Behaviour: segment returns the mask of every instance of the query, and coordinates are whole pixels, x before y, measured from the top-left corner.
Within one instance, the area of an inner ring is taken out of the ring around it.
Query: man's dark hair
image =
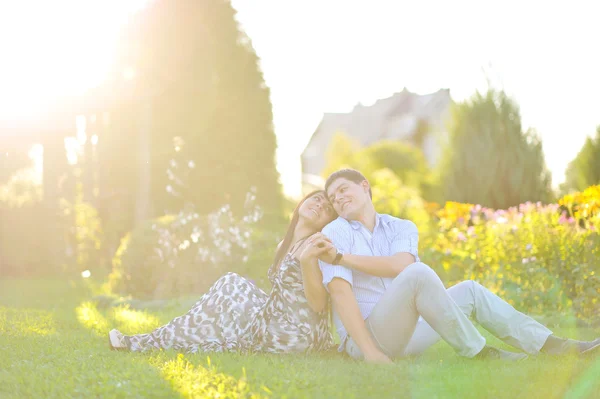
[[[342,169],[335,172],[330,175],[327,179],[325,185],[325,193],[331,184],[336,180],[340,178],[344,178],[357,184],[361,183],[364,179],[368,181],[364,175],[360,172],[354,169],[346,168],[348,169]],[[372,200],[372,191],[369,185],[369,195]]]

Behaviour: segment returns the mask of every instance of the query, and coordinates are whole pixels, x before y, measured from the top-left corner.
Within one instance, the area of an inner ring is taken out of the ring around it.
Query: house
[[[436,92],[422,95],[411,92],[405,89],[387,98],[378,100],[370,106],[356,105],[350,113],[325,113],[322,119],[301,155],[302,181],[303,191],[324,186],[324,180],[321,173],[325,166],[328,147],[334,135],[338,132],[342,132],[357,141],[364,147],[382,140],[402,140],[420,147],[423,151],[425,157],[430,166],[435,166],[439,160],[442,146],[447,139],[446,123],[452,101],[448,89],[441,89]]]

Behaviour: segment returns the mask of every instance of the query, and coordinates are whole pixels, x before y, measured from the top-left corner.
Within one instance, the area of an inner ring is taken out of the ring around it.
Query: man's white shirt
[[[322,233],[330,239],[338,250],[344,254],[348,254],[368,256],[391,256],[400,252],[409,252],[419,263],[418,250],[418,230],[415,224],[409,220],[401,219],[385,214],[376,214],[376,223],[372,234],[362,223],[355,221],[348,221],[341,216],[323,228]],[[323,275],[323,285],[328,291],[328,284],[335,278],[340,278],[350,283],[363,318],[367,318],[383,294],[389,287],[394,278],[376,277],[338,265],[332,265],[319,260],[319,265]],[[334,322],[341,341],[340,352],[348,335],[337,313],[334,310]]]

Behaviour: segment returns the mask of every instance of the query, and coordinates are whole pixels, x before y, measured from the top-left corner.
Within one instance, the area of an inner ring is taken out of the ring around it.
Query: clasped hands
[[[314,260],[319,259],[327,263],[332,263],[336,257],[337,251],[336,247],[333,244],[330,239],[321,233],[315,233],[308,238],[300,255],[300,261],[304,263],[312,259]]]

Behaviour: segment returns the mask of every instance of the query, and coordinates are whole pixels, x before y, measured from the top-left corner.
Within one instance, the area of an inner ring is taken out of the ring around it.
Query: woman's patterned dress
[[[189,353],[200,352],[216,352],[235,351],[245,353],[259,352],[282,353],[319,351],[330,349],[334,343],[329,329],[328,310],[317,313],[310,308],[304,293],[300,265],[298,259],[287,254],[277,270],[269,269],[269,278],[273,286],[269,296],[253,283],[234,273],[229,273],[219,279],[186,314],[175,319],[150,333],[130,336],[119,336],[122,343],[131,351],[145,351],[151,349],[172,349]]]

